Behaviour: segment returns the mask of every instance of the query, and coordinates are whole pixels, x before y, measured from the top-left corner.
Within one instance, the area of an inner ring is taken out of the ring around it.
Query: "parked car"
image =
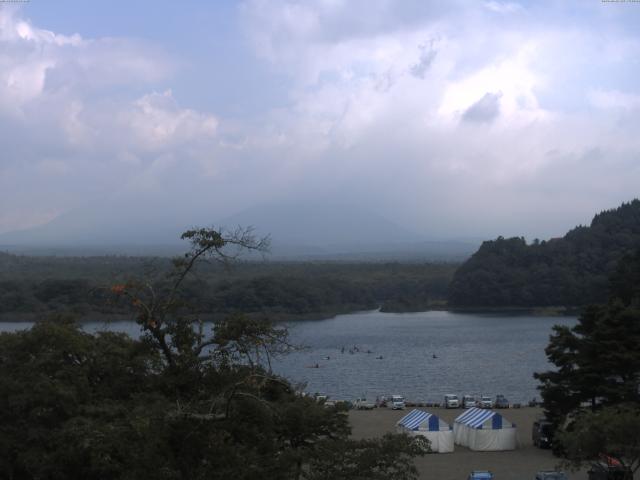
[[[493,474],[489,471],[472,471],[467,478],[467,480],[492,480],[493,478]]]
[[[588,480],[633,480],[633,473],[629,467],[624,467],[621,465],[615,465],[608,462],[599,462],[596,464],[592,464],[591,469],[587,472],[588,476]]]
[[[479,408],[489,409],[493,408],[493,402],[492,398],[488,395],[481,395],[479,403]]]
[[[498,394],[495,401],[494,406],[496,408],[509,408],[509,402],[507,398],[500,394]]]
[[[552,471],[538,471],[535,476],[535,480],[567,480],[567,476],[564,472]]]
[[[404,397],[403,397],[399,395],[392,395],[390,399],[387,403],[388,406],[394,410],[401,410],[405,409],[405,402]]]
[[[460,406],[459,401],[457,395],[453,394],[446,394],[444,397],[444,404],[445,408],[457,408]]]
[[[465,408],[472,408],[477,406],[476,401],[474,396],[470,395],[464,395],[462,401],[462,407]]]
[[[370,410],[375,408],[376,406],[374,402],[369,401],[365,398],[357,398],[354,403],[354,408],[360,410]]]
[[[553,433],[554,435],[553,427],[552,423],[545,419],[540,419],[535,421],[534,422],[532,428],[532,441],[534,446],[541,448],[552,448]]]

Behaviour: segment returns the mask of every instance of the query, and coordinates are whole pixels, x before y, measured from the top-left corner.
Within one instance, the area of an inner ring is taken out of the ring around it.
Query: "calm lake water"
[[[373,400],[378,395],[398,393],[413,401],[441,401],[445,393],[504,395],[512,402],[526,402],[538,395],[532,373],[550,368],[544,353],[553,324],[574,325],[576,318],[494,314],[465,314],[439,311],[404,314],[395,314],[373,311],[343,315],[324,320],[295,322],[288,324],[293,342],[310,347],[274,362],[274,370],[295,382],[307,382],[306,391],[327,394],[336,399],[351,399],[363,395]],[[85,328],[90,331],[105,329],[124,331],[133,336],[138,335],[138,327],[134,322],[87,323]],[[0,323],[0,332],[28,328],[28,323]]]
[[[504,395],[512,402],[526,402],[539,396],[532,373],[550,368],[544,352],[553,324],[574,325],[577,319],[570,317],[548,317],[516,315],[472,314],[433,311],[420,313],[400,314],[366,312],[338,316],[329,320],[301,322],[289,325],[293,340],[311,347],[308,351],[292,354],[278,362],[274,368],[293,380],[306,381],[308,393],[320,392],[339,399],[350,399],[363,395],[372,400],[378,395],[398,393],[413,401],[441,401],[445,393]],[[307,368],[317,363],[320,368]],[[359,352],[349,353],[356,346]]]

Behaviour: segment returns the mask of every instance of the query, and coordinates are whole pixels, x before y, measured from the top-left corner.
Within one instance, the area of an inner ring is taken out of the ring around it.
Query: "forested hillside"
[[[617,208],[596,215],[589,226],[578,226],[561,238],[527,244],[524,238],[499,238],[495,240],[484,242],[477,252],[456,271],[449,291],[449,303],[453,306],[467,306],[490,307],[577,306],[606,301],[608,294],[608,280],[620,259],[640,246],[640,201],[636,199]]]
[[[446,301],[447,289],[457,265],[429,263],[415,264],[404,263],[280,262],[240,262],[228,270],[217,264],[202,264],[192,279],[183,284],[183,295],[190,305],[196,305],[199,313],[212,316],[239,313],[266,315],[273,319],[313,318],[380,307],[387,311],[418,311],[442,304]],[[107,286],[117,282],[124,283],[133,278],[162,279],[172,264],[168,258],[110,257],[27,257],[0,253],[0,320],[28,320],[56,312],[72,312],[85,319],[95,318],[99,315],[125,315],[130,307],[114,301]]]

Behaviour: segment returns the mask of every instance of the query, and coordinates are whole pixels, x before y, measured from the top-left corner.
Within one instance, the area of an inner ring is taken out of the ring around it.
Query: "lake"
[[[371,399],[379,395],[397,393],[413,401],[441,401],[445,393],[504,395],[512,402],[524,403],[539,396],[532,373],[550,368],[544,353],[553,324],[572,325],[576,323],[575,317],[553,317],[499,314],[474,314],[440,311],[395,314],[372,311],[337,316],[331,319],[288,323],[293,342],[310,348],[276,360],[273,365],[274,370],[295,382],[305,382],[309,393],[321,392],[335,399],[351,399],[364,395]],[[124,331],[133,336],[137,335],[138,327],[134,322],[85,323],[87,331],[106,329]],[[28,328],[30,324],[6,322],[0,324],[0,332]]]
[[[445,393],[470,394],[504,394],[512,402],[527,402],[534,397],[540,399],[532,373],[550,368],[544,352],[553,324],[573,325],[577,321],[572,317],[549,317],[518,315],[466,314],[441,311],[404,314],[382,313],[377,311],[342,315],[327,320],[290,323],[290,331],[294,341],[310,346],[308,351],[292,354],[275,364],[274,369],[294,380],[307,381],[307,392],[319,392],[341,399],[350,399],[363,395],[371,399],[378,395],[398,393],[413,401],[441,401]],[[317,364],[320,368],[308,368]]]

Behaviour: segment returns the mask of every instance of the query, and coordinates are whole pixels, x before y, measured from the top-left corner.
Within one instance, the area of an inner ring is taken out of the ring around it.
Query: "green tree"
[[[579,226],[569,231],[564,237],[527,244],[523,238],[498,238],[492,241],[486,241],[456,272],[449,288],[449,303],[456,306],[523,307],[555,306],[582,307],[592,303],[602,303],[607,301],[607,282],[620,260],[640,247],[640,200],[635,199],[617,208],[595,215],[589,226]]]
[[[379,441],[350,441],[350,430],[344,409],[328,408],[301,394],[271,371],[270,359],[291,349],[286,330],[264,321],[236,316],[219,321],[210,329],[182,297],[182,285],[206,257],[225,263],[236,257],[235,248],[263,250],[267,242],[255,239],[246,229],[227,236],[212,229],[196,229],[182,235],[191,242],[191,251],[174,262],[174,270],[166,277],[136,280],[112,286],[111,292],[131,305],[143,333],[139,341],[117,333],[88,334],[72,321],[62,318],[37,323],[31,330],[0,335],[0,478],[27,480],[42,478],[130,479],[145,478],[172,479],[303,479],[322,463],[328,478],[379,478],[379,472],[396,472],[400,480],[417,478],[410,459],[423,452],[403,436],[392,436]]]
[[[556,326],[545,351],[549,359],[557,368],[554,370],[533,375],[541,382],[540,388],[548,418],[561,423],[567,415],[579,409],[581,405],[587,403],[591,409],[597,409],[599,405],[609,405],[627,402],[639,402],[640,360],[640,310],[614,300],[608,305],[587,307],[575,327]]]
[[[611,282],[611,296],[608,304],[591,306],[585,310],[574,327],[556,326],[546,349],[547,356],[557,369],[533,375],[541,382],[540,388],[546,415],[557,426],[556,448],[571,464],[578,465],[587,462],[595,463],[601,455],[612,456],[635,471],[638,467],[639,435],[632,429],[638,427],[640,419],[640,315],[638,291],[640,252],[622,260]]]
[[[429,450],[429,442],[422,437],[413,438],[405,435],[396,435],[388,434],[378,439],[365,439],[357,441],[321,441],[314,452],[308,468],[303,477],[306,480],[410,480],[416,478],[417,470],[411,458],[423,454]]]
[[[634,474],[640,466],[640,411],[636,405],[624,406],[606,407],[595,412],[588,411],[580,413],[570,428],[557,433],[557,439],[562,445],[570,466],[577,468],[587,463],[599,468],[608,464],[618,465],[624,470],[628,469]]]

